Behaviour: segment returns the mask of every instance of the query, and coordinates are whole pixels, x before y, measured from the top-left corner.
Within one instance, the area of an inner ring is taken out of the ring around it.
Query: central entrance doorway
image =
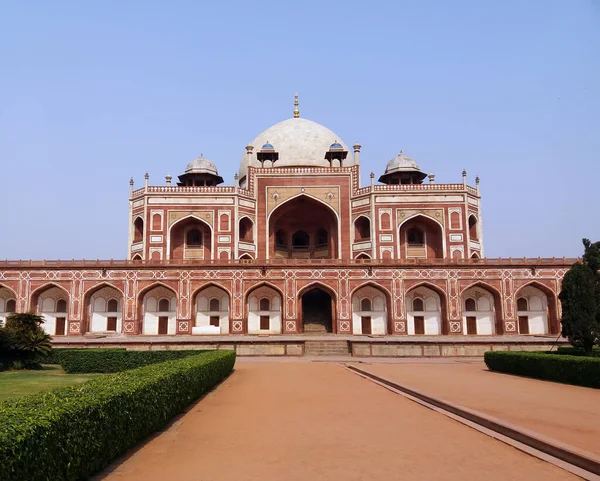
[[[313,288],[302,295],[302,314],[303,332],[307,334],[323,334],[332,332],[332,298],[327,292],[318,288]]]

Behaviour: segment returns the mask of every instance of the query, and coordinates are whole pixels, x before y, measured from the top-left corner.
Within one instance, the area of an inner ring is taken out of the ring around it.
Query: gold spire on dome
[[[300,117],[299,113],[300,113],[298,108],[299,104],[298,98],[298,94],[296,93],[294,97],[294,110],[293,115],[294,113],[294,118],[298,118]]]

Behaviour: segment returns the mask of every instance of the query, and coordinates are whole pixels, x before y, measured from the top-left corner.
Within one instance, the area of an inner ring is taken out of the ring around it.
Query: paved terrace
[[[333,363],[295,362],[252,362],[238,362],[232,376],[205,398],[194,405],[167,429],[118,461],[97,479],[113,481],[144,480],[148,481],[172,479],[183,481],[212,480],[276,481],[403,480],[542,480],[546,481],[580,479],[553,465],[542,461],[370,382]],[[525,403],[524,417],[544,405],[554,405],[553,397],[537,391],[540,382],[526,380],[528,388],[539,394],[537,404]],[[600,417],[599,404],[596,402],[595,417]],[[544,420],[550,424],[555,420],[548,417]]]

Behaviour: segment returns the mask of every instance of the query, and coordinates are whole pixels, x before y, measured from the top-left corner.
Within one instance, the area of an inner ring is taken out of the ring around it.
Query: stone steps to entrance
[[[350,355],[349,345],[347,341],[335,341],[306,341],[304,353],[307,356],[346,356]]]

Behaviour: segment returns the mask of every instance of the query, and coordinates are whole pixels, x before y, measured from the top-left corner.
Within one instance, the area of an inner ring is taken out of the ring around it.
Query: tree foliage
[[[591,356],[593,346],[600,341],[600,242],[591,243],[588,239],[582,239],[585,250],[581,263],[574,264],[566,274],[562,283],[562,289],[559,296],[562,306],[562,335],[568,338],[570,343],[574,346],[582,348]]]
[[[42,317],[32,313],[13,313],[7,318],[5,327],[0,328],[0,370],[14,366],[21,366],[27,368],[40,368],[40,361],[51,353],[52,349],[49,335],[45,333],[41,326],[43,319]]]

